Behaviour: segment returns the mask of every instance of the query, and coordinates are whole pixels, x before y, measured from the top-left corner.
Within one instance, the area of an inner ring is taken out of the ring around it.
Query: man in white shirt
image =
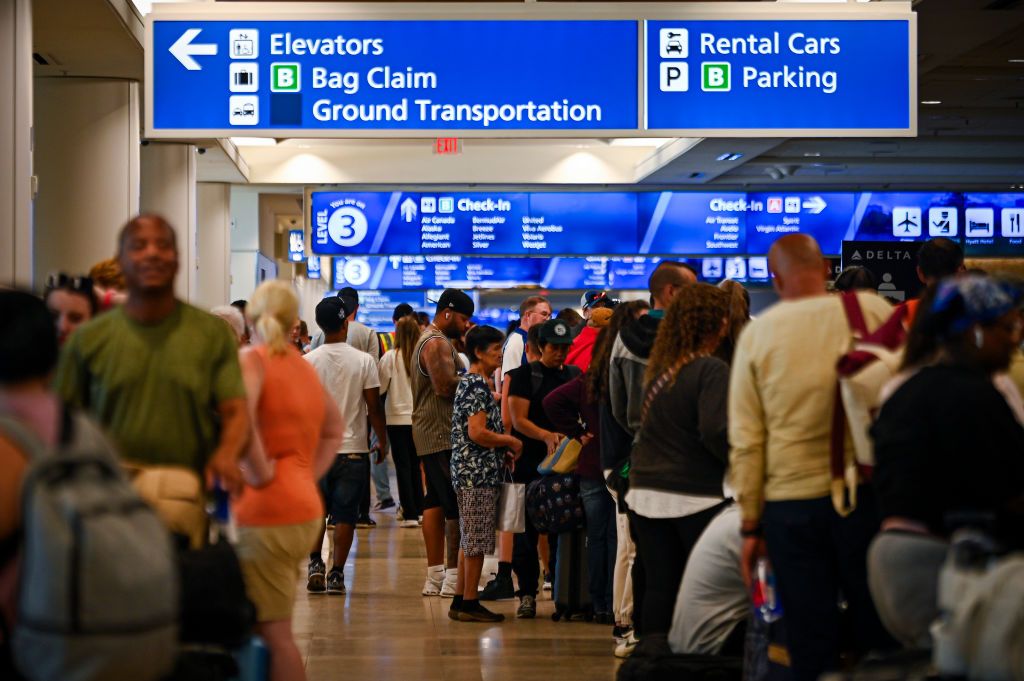
[[[348,314],[348,329],[346,343],[352,347],[368,354],[377,362],[380,356],[380,343],[376,333],[369,327],[356,320],[359,307],[359,292],[350,286],[339,290],[336,296],[343,301]],[[369,516],[370,504],[370,492],[369,488],[371,477],[377,494],[378,510],[390,508],[395,505],[391,491],[385,451],[385,459],[378,463],[372,459],[370,463],[370,470],[367,474],[360,510],[358,526],[373,528],[377,523]],[[324,335],[322,331],[310,346],[315,349],[324,343]]]
[[[325,566],[321,559],[322,537],[313,548],[310,558],[307,589],[313,593],[345,594],[343,571],[352,543],[371,454],[380,462],[388,444],[384,417],[379,398],[379,378],[375,360],[368,354],[352,347],[346,341],[351,312],[341,297],[323,299],[316,307],[316,319],[325,336],[325,344],[305,356],[316,371],[322,383],[337,403],[345,426],[345,436],[337,457],[320,484],[330,523],[334,524],[334,547],[332,568],[325,578]],[[370,450],[367,429],[368,418],[377,437],[377,444]]]

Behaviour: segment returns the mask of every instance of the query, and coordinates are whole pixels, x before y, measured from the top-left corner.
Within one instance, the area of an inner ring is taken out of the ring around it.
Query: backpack
[[[941,615],[931,631],[935,640],[933,662],[943,676],[1012,681],[1024,681],[1024,612],[1020,609],[1024,595],[1024,554],[1016,553],[1000,556],[987,536],[972,530],[962,530],[954,534],[949,554],[940,574],[938,600]]]
[[[22,424],[8,417],[0,417],[0,432],[17,443],[29,461],[22,487],[23,543],[15,622],[11,637],[11,650],[16,668],[30,681],[147,681],[161,678],[172,669],[177,649],[178,581],[171,539],[154,512],[140,499],[122,473],[107,441],[86,418],[65,412],[61,444],[53,452]]]
[[[890,317],[874,331],[869,331],[855,292],[842,292],[840,297],[853,338],[852,348],[838,359],[837,366],[838,381],[836,385],[830,448],[830,459],[833,504],[840,515],[845,516],[855,510],[857,486],[861,480],[869,481],[874,467],[874,449],[869,430],[881,406],[881,390],[899,371],[906,339],[904,320],[907,310],[905,306],[898,307]],[[853,443],[853,453],[846,452],[847,427]]]

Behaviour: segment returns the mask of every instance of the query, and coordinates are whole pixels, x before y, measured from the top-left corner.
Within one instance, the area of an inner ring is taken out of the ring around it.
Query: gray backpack
[[[167,675],[173,667],[177,649],[178,579],[171,540],[153,511],[140,499],[122,473],[109,444],[94,425],[82,416],[67,414],[61,445],[53,452],[19,422],[0,416],[0,431],[17,445],[30,459],[22,487],[23,542],[15,621],[10,646],[16,669],[30,681],[151,681]]]

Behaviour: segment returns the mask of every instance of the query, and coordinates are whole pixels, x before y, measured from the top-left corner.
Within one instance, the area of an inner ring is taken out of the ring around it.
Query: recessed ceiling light
[[[1008,60],[1009,63],[1024,63],[1024,59],[1017,58],[1013,58]]]
[[[231,137],[230,140],[236,147],[270,146],[275,146],[277,142],[276,138],[264,137]]]
[[[940,100],[922,100],[921,103],[923,105],[938,105],[942,103]]]
[[[728,152],[719,155],[716,158],[717,161],[735,161],[742,158],[743,154],[735,152]]]
[[[630,147],[659,147],[671,141],[676,138],[638,138],[612,138],[609,143],[611,146]]]
[[[806,152],[802,155],[805,157],[820,157],[822,153],[818,152]]]

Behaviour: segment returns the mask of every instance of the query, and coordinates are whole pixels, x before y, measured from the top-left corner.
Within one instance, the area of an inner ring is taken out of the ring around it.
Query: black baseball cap
[[[451,289],[445,289],[437,301],[437,308],[438,312],[445,309],[454,311],[462,314],[468,317],[472,316],[475,310],[475,305],[471,297],[461,290]]]
[[[568,345],[573,343],[573,335],[572,330],[568,323],[560,319],[552,319],[545,322],[540,329],[539,336],[544,343],[563,344]]]
[[[353,287],[344,287],[337,292],[337,298],[344,300],[345,302],[346,309],[349,310],[349,314],[357,308],[359,304],[359,294]]]
[[[406,303],[400,303],[395,307],[392,318],[393,321],[397,321],[407,316],[414,314],[414,310],[410,304]]]
[[[339,297],[326,297],[317,304],[315,311],[315,317],[318,326],[325,330],[334,331],[342,326],[334,320],[343,321],[352,313],[344,299]]]

